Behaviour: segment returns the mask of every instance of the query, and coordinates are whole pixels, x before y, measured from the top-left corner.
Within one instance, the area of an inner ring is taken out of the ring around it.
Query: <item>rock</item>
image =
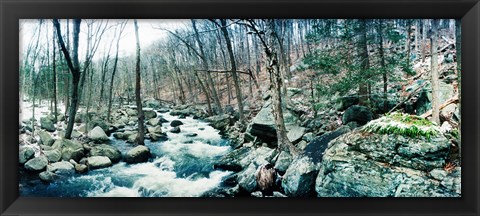
[[[149,108],[157,109],[161,108],[161,104],[160,101],[159,101],[155,99],[147,99],[143,101],[143,103],[144,107]]]
[[[108,157],[104,156],[92,156],[87,158],[88,167],[90,170],[95,169],[104,168],[112,165],[112,163],[110,159]]]
[[[147,121],[147,124],[154,126],[161,125],[160,120],[159,118],[151,118],[151,119]]]
[[[47,160],[46,156],[40,156],[29,160],[24,164],[24,166],[26,169],[26,170],[38,172],[44,170],[48,164],[48,158]]]
[[[128,135],[127,140],[128,143],[135,143],[136,137],[137,137],[137,133],[132,134]]]
[[[147,127],[147,131],[150,133],[159,134],[163,133],[162,132],[161,126],[157,126],[153,127]]]
[[[162,117],[159,117],[160,124],[161,123],[165,123],[170,122]]]
[[[227,170],[235,172],[237,172],[241,171],[244,167],[240,163],[240,159],[245,157],[249,154],[252,149],[251,147],[241,147],[241,148],[233,150],[214,162],[214,169],[218,169]]]
[[[46,130],[50,132],[54,132],[56,129],[54,125],[54,122],[50,120],[50,119],[46,117],[42,117],[41,119],[40,117],[41,128]]]
[[[218,115],[209,117],[206,119],[205,120],[211,123],[209,124],[216,129],[223,131],[226,130],[227,126],[230,126],[232,123],[231,116],[227,114],[221,114],[223,115]]]
[[[253,197],[263,197],[263,195],[261,191],[255,191],[251,193],[250,196]]]
[[[91,130],[98,126],[99,127],[104,131],[104,133],[109,131],[110,126],[102,120],[98,118],[97,118],[95,119],[94,119],[89,122],[88,121],[87,128],[89,130]]]
[[[62,155],[61,154],[60,150],[56,149],[52,149],[54,150],[44,151],[43,152],[47,158],[49,162],[54,163],[54,162],[58,162],[60,160]]]
[[[125,162],[130,163],[139,163],[148,161],[148,159],[150,156],[150,151],[148,147],[141,145],[139,145],[128,151],[125,157]]]
[[[315,180],[319,171],[319,167],[318,163],[313,163],[311,158],[305,156],[294,160],[286,171],[283,177],[282,182],[282,186],[287,196],[296,197],[300,197],[311,196],[314,192]]]
[[[450,104],[448,105],[441,110],[440,109],[440,114],[447,117],[452,117],[454,113],[457,108],[457,105],[455,104]]]
[[[434,170],[430,171],[430,176],[431,176],[435,179],[442,181],[447,175],[448,174],[445,170],[437,168],[438,169],[432,169]]]
[[[195,133],[194,133],[187,133],[183,136],[190,137],[195,137],[199,135]]]
[[[82,134],[75,130],[73,130],[71,136],[73,138],[79,138],[83,135]]]
[[[428,81],[425,82],[429,82],[428,84],[424,86],[416,101],[412,104],[410,106],[412,110],[408,110],[407,108],[407,112],[414,113],[418,115],[421,115],[431,109],[431,105],[432,97],[431,93],[432,89],[430,82]],[[441,81],[440,83],[439,81],[439,87],[438,96],[440,104],[446,101],[452,97],[453,97],[454,92],[454,86]]]
[[[287,169],[291,163],[293,159],[291,155],[288,153],[284,151],[282,151],[279,155],[275,164],[274,168],[278,171],[282,173],[285,173]]]
[[[68,161],[71,159],[78,161],[84,156],[84,150],[83,145],[76,142],[77,141],[73,141],[66,139],[57,139],[52,146],[55,149],[59,149],[62,153],[62,160]]]
[[[131,109],[129,109],[126,111],[128,116],[137,116],[137,110]]]
[[[354,105],[347,109],[343,115],[342,120],[342,121],[344,125],[352,121],[354,121],[361,125],[363,125],[373,119],[373,114],[368,107],[358,105]]]
[[[356,95],[352,95],[350,96],[340,97],[337,101],[335,105],[335,109],[338,111],[343,111],[352,106],[358,103],[359,101],[359,97]]]
[[[274,118],[272,113],[271,102],[267,102],[252,120],[252,122],[247,128],[248,133],[259,138],[263,141],[269,143],[276,143],[277,139],[276,134],[276,128]],[[288,109],[284,108],[284,121],[288,131],[289,127],[295,123],[296,119],[292,113]]]
[[[40,173],[39,174],[39,178],[43,181],[49,183],[54,181],[54,173],[48,171],[44,171]]]
[[[398,135],[388,135],[370,134],[366,137],[358,129],[337,138],[329,143],[329,146],[325,152],[316,181],[315,189],[319,197],[363,197],[367,196],[376,197],[444,197],[459,196],[460,194],[453,189],[440,186],[437,179],[443,176],[441,171],[433,171],[428,174],[424,172],[437,168],[442,168],[447,155],[448,143],[445,138],[436,137],[429,141],[418,138],[408,138]]]
[[[441,132],[443,133],[447,133],[452,131],[453,129],[453,128],[448,121],[444,121],[441,126],[440,129]]]
[[[181,132],[180,127],[176,126],[174,127],[169,131],[172,133],[180,133]]]
[[[298,143],[297,143],[296,147],[301,150],[304,150],[308,144],[306,141],[303,140],[301,141]]]
[[[31,159],[34,158],[35,152],[35,150],[31,147],[24,147],[19,150],[19,162],[20,164],[24,164]]]
[[[94,141],[95,142],[99,143],[103,141],[108,141],[109,139],[107,135],[105,133],[101,127],[97,126],[96,127],[92,129],[92,130],[88,132],[87,137]]]
[[[309,133],[305,133],[302,138],[302,140],[306,141],[307,142],[311,142],[314,138],[314,136],[312,132],[307,132]]]
[[[461,194],[461,167],[457,167],[450,173],[448,173],[446,177],[442,180],[440,184],[444,187],[451,191],[455,192],[455,194]]]
[[[305,132],[305,128],[303,127],[295,126],[290,128],[287,134],[287,138],[290,139],[288,140],[294,144],[298,143],[302,138]]]
[[[81,124],[78,128],[77,130],[80,132],[85,133],[86,133],[86,125],[85,124]]]
[[[80,173],[84,173],[88,171],[88,166],[84,164],[76,164],[75,166],[74,164],[75,170],[76,172]]]
[[[157,113],[155,111],[151,110],[144,110],[144,113],[145,119],[150,119],[155,118],[157,117]]]
[[[168,140],[168,138],[166,134],[164,133],[160,133],[162,134],[150,134],[150,136],[151,140],[156,141],[164,141]]]
[[[110,145],[105,144],[101,144],[101,145],[94,146],[90,151],[90,155],[93,156],[105,156],[109,158],[112,163],[116,163],[120,161],[122,159],[122,155],[120,151],[115,147]]]
[[[40,138],[40,143],[44,145],[51,146],[54,142],[55,141],[49,133],[41,130],[38,133],[38,134]]]
[[[64,161],[60,161],[62,162],[57,162],[47,165],[47,170],[48,172],[66,174],[75,172],[74,171],[74,167],[70,162]]]
[[[169,112],[169,109],[165,108],[160,108],[159,107],[158,112],[162,113],[166,113]]]
[[[178,120],[173,120],[170,124],[171,127],[176,127],[184,124],[182,123],[184,122],[182,122]]]
[[[249,193],[253,192],[256,188],[257,187],[256,176],[256,167],[252,162],[245,170],[240,173],[239,172],[238,179],[239,185],[241,189]]]

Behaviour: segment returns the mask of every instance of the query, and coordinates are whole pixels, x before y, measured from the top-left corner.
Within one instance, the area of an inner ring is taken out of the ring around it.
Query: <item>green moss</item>
[[[429,139],[434,136],[437,136],[440,132],[436,124],[426,119],[422,118],[418,116],[400,113],[392,113],[378,119],[371,121],[361,129],[365,132],[384,134],[395,134],[414,138],[423,137]]]

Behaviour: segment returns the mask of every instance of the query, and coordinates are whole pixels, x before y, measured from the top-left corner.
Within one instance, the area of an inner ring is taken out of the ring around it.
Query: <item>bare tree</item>
[[[70,56],[70,53],[65,46],[61,32],[60,24],[58,19],[54,19],[53,22],[56,29],[57,37],[59,42],[66,61],[72,75],[72,81],[73,89],[71,97],[71,104],[69,112],[69,118],[65,135],[65,138],[70,139],[73,128],[76,113],[78,105],[78,88],[80,77],[80,72],[78,56],[78,47],[81,19],[74,19],[73,24],[73,35],[72,56]]]
[[[431,34],[430,41],[431,39],[431,73],[432,95],[432,121],[440,125],[439,108],[439,104],[440,104],[438,92],[439,88],[438,62],[437,61],[437,53],[438,25],[439,21],[438,19],[434,19],[432,23]]]
[[[134,18],[134,22],[136,41],[136,70],[135,68],[136,74],[136,84],[135,88],[136,100],[138,119],[138,132],[135,141],[137,145],[144,145],[144,115],[142,105],[141,94],[140,96],[141,85],[140,60],[140,45],[137,20],[135,19]]]

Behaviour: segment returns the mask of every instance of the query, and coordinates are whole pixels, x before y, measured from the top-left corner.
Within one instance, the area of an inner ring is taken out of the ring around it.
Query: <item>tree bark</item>
[[[362,105],[368,105],[369,96],[368,93],[368,89],[366,73],[369,68],[369,60],[367,42],[367,22],[364,18],[360,22],[361,35],[360,42],[360,54],[361,66],[362,70],[360,75],[359,88],[359,104]]]
[[[53,53],[52,52],[53,58],[52,66],[53,74],[53,92],[54,110],[54,115],[56,120],[58,121],[57,115],[57,83],[56,64],[56,49],[55,36],[55,32],[54,34],[55,29],[53,27],[52,31],[53,31],[52,37]]]
[[[383,23],[382,19],[380,19],[378,25],[378,27],[377,31],[379,35],[379,42],[378,44],[379,48],[380,62],[382,70],[383,86],[383,110],[386,112],[388,108],[388,99],[387,92],[388,84],[387,73],[387,69],[385,63],[384,51],[383,46]]]
[[[438,94],[439,86],[438,64],[437,59],[437,52],[438,24],[439,20],[438,19],[434,19],[432,24],[432,28],[431,30],[432,34],[430,40],[431,38],[431,73],[432,95],[432,121],[440,125],[440,121],[439,104],[440,103]]]
[[[140,93],[141,87],[141,76],[140,65],[141,67],[140,60],[140,45],[137,20],[135,18],[134,22],[136,41],[136,84],[135,88],[136,102],[138,118],[138,132],[135,141],[137,145],[144,145],[144,115],[142,106],[142,102]]]
[[[229,54],[231,65],[232,75],[233,81],[234,79],[234,84],[237,100],[238,109],[239,115],[239,120],[241,124],[245,123],[244,115],[243,110],[243,99],[240,85],[238,76],[237,75],[237,68],[235,59],[232,48],[230,39],[226,25],[226,21],[225,19],[221,19],[220,21],[222,26],[221,29],[223,33],[226,42],[227,48]]]
[[[461,24],[460,19],[456,19],[455,21],[455,25],[456,49],[456,55],[457,67],[456,72],[457,70],[458,84],[458,92],[461,92],[461,79],[462,74],[461,67]],[[459,134],[459,141],[460,143],[458,147],[459,147],[459,155],[461,155],[461,124],[462,120],[461,119],[461,112],[459,112],[459,124],[458,128]],[[459,95],[459,99],[460,103],[458,103],[458,109],[461,110],[461,93]]]
[[[72,75],[72,82],[73,88],[71,98],[71,104],[68,118],[68,122],[66,131],[65,136],[66,139],[71,139],[71,135],[73,128],[75,118],[78,105],[78,86],[80,78],[80,71],[78,57],[78,46],[80,29],[81,19],[74,19],[73,24],[73,38],[72,53],[72,57],[70,57],[70,53],[66,48],[62,38],[60,25],[57,19],[54,19],[53,22],[56,29],[57,37],[68,66]]]

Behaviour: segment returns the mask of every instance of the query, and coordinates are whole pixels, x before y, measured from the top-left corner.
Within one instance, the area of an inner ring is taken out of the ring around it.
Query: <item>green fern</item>
[[[440,134],[440,130],[436,124],[426,119],[422,118],[418,116],[400,113],[392,113],[385,116],[375,120],[371,121],[361,129],[365,132],[384,134],[395,134],[414,138],[423,137],[427,138],[429,140],[433,137]]]

